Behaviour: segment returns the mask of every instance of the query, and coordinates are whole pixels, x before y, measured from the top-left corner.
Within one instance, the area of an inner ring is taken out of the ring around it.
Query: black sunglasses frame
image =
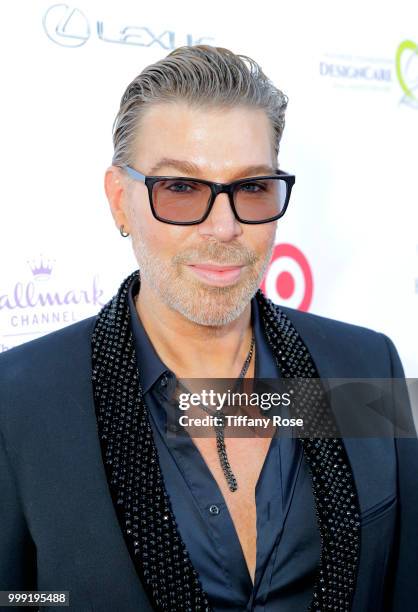
[[[234,181],[230,183],[218,183],[202,179],[196,179],[191,177],[171,176],[148,176],[143,174],[129,165],[125,165],[120,167],[125,170],[131,178],[145,183],[148,191],[150,205],[153,216],[158,220],[165,223],[175,225],[194,225],[199,224],[206,220],[212,210],[216,196],[222,193],[227,193],[232,210],[235,217],[240,223],[247,224],[262,224],[272,222],[277,220],[285,214],[289,201],[292,189],[295,182],[295,176],[278,169],[274,175],[248,177]],[[193,221],[173,221],[159,217],[154,207],[153,200],[153,188],[156,183],[165,180],[176,180],[191,181],[209,186],[211,190],[211,196],[208,202],[206,211],[200,219]],[[234,203],[234,194],[238,186],[252,181],[266,179],[277,179],[278,177],[287,183],[286,198],[282,209],[279,214],[265,220],[257,221],[244,220],[239,216]]]

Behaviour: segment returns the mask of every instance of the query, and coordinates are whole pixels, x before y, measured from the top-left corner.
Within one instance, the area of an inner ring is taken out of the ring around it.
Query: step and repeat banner
[[[177,46],[205,43],[221,46],[253,57],[289,99],[286,126],[280,153],[280,167],[297,176],[288,213],[278,224],[276,249],[262,288],[277,303],[372,328],[390,336],[396,344],[408,376],[418,377],[418,182],[417,178],[418,106],[418,4],[410,2],[323,2],[227,3],[216,0],[198,9],[191,2],[111,2],[79,0],[71,4],[34,0],[26,3],[3,3],[0,9],[2,24],[1,166],[0,273],[0,352],[96,313],[115,292],[123,278],[136,268],[129,241],[122,239],[113,224],[103,188],[103,175],[112,158],[111,128],[124,88],[145,66],[161,58]]]

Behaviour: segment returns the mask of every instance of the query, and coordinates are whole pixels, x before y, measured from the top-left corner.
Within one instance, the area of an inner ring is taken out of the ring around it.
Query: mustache
[[[191,247],[183,250],[172,258],[173,264],[193,264],[210,262],[214,264],[225,265],[253,265],[258,261],[259,257],[250,249],[242,245],[235,244],[225,244],[217,242],[212,242],[198,247]]]

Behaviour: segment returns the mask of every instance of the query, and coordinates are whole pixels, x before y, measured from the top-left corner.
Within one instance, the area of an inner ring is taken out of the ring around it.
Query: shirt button
[[[161,380],[161,384],[160,382],[161,387],[166,387],[168,383],[168,379],[166,375],[165,374]]]
[[[214,504],[209,507],[209,512],[213,515],[218,515],[220,512],[220,508],[216,505]]]

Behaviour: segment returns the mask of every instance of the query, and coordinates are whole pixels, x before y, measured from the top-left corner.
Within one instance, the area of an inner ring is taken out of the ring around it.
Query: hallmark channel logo
[[[33,277],[37,280],[49,280],[52,273],[53,267],[55,261],[44,259],[42,255],[38,260],[28,260],[27,262],[32,272]]]
[[[197,37],[193,34],[188,33],[180,39],[179,33],[173,30],[166,30],[157,35],[148,25],[134,25],[123,23],[114,26],[115,18],[110,21],[95,20],[92,27],[90,21],[81,9],[64,4],[53,4],[45,11],[42,21],[43,28],[48,38],[57,45],[72,48],[84,46],[91,38],[106,43],[148,48],[156,45],[165,50],[171,50],[182,45],[190,46],[213,41],[213,37],[203,36]]]
[[[8,288],[0,287],[0,329],[2,330],[0,338],[0,352],[26,341],[66,326],[94,314],[105,304],[104,291],[100,288],[98,276],[94,276],[82,284],[78,280],[72,284],[67,275],[58,273],[56,269],[56,260],[42,256],[28,260],[19,279]]]

